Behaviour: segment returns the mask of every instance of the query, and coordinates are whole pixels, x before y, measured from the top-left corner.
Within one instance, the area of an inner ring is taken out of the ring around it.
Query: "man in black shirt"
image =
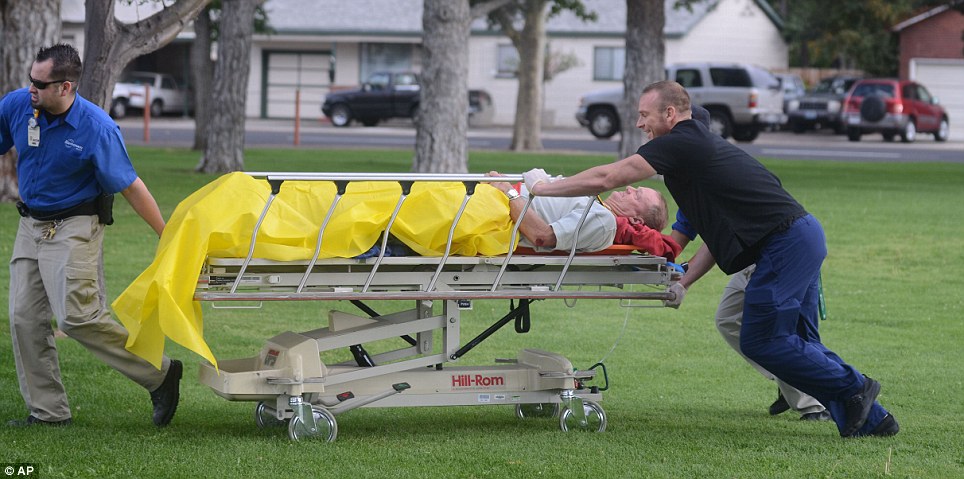
[[[638,126],[651,138],[634,155],[611,164],[598,166],[556,182],[536,169],[524,175],[531,194],[550,196],[568,196],[596,194],[660,174],[681,210],[701,235],[706,246],[705,264],[696,268],[705,273],[714,261],[726,274],[733,274],[756,262],[756,268],[746,288],[740,347],[743,353],[784,381],[813,396],[829,408],[842,437],[895,434],[899,429],[895,419],[876,400],[881,387],[877,381],[864,376],[821,343],[818,332],[818,275],[827,250],[822,227],[781,185],[779,179],[753,158],[690,118],[690,98],[685,89],[676,82],[664,81],[647,86],[640,98]],[[678,294],[677,306],[686,289],[677,283],[670,289]]]

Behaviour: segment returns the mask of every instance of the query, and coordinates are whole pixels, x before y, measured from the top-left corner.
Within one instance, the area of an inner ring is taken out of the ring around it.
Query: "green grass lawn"
[[[517,419],[511,407],[365,408],[338,416],[339,436],[336,442],[290,442],[282,429],[258,430],[253,421],[254,403],[225,401],[195,380],[199,357],[169,341],[167,353],[186,362],[181,404],[170,428],[158,429],[151,424],[148,393],[103,365],[72,340],[59,339],[60,361],[75,420],[67,429],[0,429],[0,463],[30,463],[40,466],[40,477],[390,477],[407,478],[654,477],[763,478],[964,477],[964,273],[964,165],[765,161],[789,190],[825,227],[830,252],[822,270],[830,316],[820,327],[826,345],[884,386],[879,400],[900,420],[901,433],[893,438],[841,439],[832,423],[803,423],[792,413],[770,418],[766,410],[777,390],[732,352],[715,330],[712,317],[726,278],[718,269],[693,286],[681,309],[621,308],[613,301],[580,301],[570,308],[560,300],[534,303],[531,333],[520,335],[506,327],[462,359],[467,364],[489,364],[495,358],[514,357],[520,348],[533,347],[565,354],[578,369],[590,367],[619,342],[606,361],[611,386],[602,403],[610,423],[605,433],[561,432],[556,420]],[[254,356],[268,337],[285,330],[306,330],[323,326],[327,309],[354,309],[342,303],[272,303],[259,310],[215,310],[205,305],[206,338],[219,359]],[[248,151],[247,170],[406,172],[411,164],[411,151],[318,151],[284,149]],[[150,263],[158,239],[124,201],[118,201],[105,244],[108,285],[112,300]],[[192,173],[199,153],[182,150],[130,148],[136,166],[168,217],[178,202],[214,177]],[[470,159],[471,171],[517,173],[538,165],[553,174],[569,174],[611,159],[607,156],[474,152]],[[18,390],[8,328],[0,331],[0,418],[4,422],[27,414]],[[500,301],[476,301],[473,310],[462,312],[462,340],[470,338],[503,315],[509,305]],[[9,259],[18,216],[11,204],[0,208],[0,258]],[[0,301],[6,302],[9,281],[7,267],[0,268]],[[666,190],[655,180],[644,184]]]

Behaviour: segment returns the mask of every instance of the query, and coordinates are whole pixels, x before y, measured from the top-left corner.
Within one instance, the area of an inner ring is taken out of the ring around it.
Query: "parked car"
[[[885,141],[893,141],[898,134],[904,143],[914,142],[918,133],[932,133],[937,141],[942,142],[947,140],[949,132],[949,119],[945,110],[923,85],[912,81],[889,79],[866,79],[855,82],[845,99],[843,114],[849,141],[859,141],[864,133],[881,133]]]
[[[834,76],[822,79],[812,91],[801,97],[789,103],[788,120],[790,129],[796,133],[802,133],[811,129],[832,128],[836,134],[843,134],[846,129],[841,117],[842,106],[847,93],[859,77],[853,76]]]
[[[608,139],[620,131],[620,117],[617,106],[622,103],[623,86],[592,91],[580,97],[576,115],[577,120],[580,125],[588,128],[590,133],[597,138]]]
[[[357,121],[366,126],[375,126],[381,121],[393,118],[413,118],[417,115],[420,101],[420,85],[418,75],[413,72],[376,72],[358,89],[335,91],[327,94],[321,109],[323,114],[330,119],[333,125],[339,127],[349,126],[352,121]],[[470,118],[492,108],[492,100],[488,93],[482,90],[470,90],[468,94]]]
[[[781,89],[783,93],[783,108],[784,114],[788,114],[791,103],[797,100],[806,94],[806,88],[803,80],[799,75],[791,73],[779,73],[775,75],[780,82]]]
[[[115,84],[110,112],[112,117],[119,119],[127,115],[128,109],[133,108],[142,110],[145,106],[146,85],[150,87],[150,115],[156,117],[166,113],[178,113],[187,114],[190,107],[190,94],[172,75],[167,74],[135,71],[127,73]]]
[[[685,87],[691,96],[691,101],[709,110],[711,117],[711,130],[726,138],[731,136],[739,142],[752,142],[763,128],[781,125],[785,120],[780,82],[774,75],[765,69],[748,64],[700,62],[696,63],[674,64],[667,67],[666,78],[673,79]],[[598,138],[609,138],[620,130],[620,118],[617,108],[622,99],[622,87],[595,91],[583,96],[576,113],[576,119],[582,125],[588,127],[591,133]]]

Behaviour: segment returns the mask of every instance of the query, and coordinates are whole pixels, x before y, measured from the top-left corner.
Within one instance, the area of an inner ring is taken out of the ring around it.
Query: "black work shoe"
[[[822,411],[802,414],[799,420],[810,421],[828,421],[832,420],[832,417],[828,411],[824,410]]]
[[[899,432],[899,426],[895,418],[891,414],[887,414],[877,427],[867,435],[882,437],[893,436]]]
[[[786,400],[780,391],[778,389],[778,397],[769,407],[769,415],[778,415],[790,409],[790,407]]]
[[[53,427],[64,427],[70,425],[73,419],[69,418],[59,421],[44,421],[30,414],[25,420],[13,420],[7,422],[7,426],[12,427],[44,426]]]
[[[846,421],[844,429],[841,433],[842,436],[847,437],[854,436],[865,423],[871,409],[881,389],[879,382],[865,376],[865,381],[861,391],[847,399],[845,403]]]
[[[171,359],[170,363],[169,370],[163,382],[160,387],[150,393],[151,399],[153,406],[153,414],[152,418],[155,425],[160,426],[165,426],[170,423],[174,416],[179,400],[179,382],[181,378],[183,367],[180,361]]]

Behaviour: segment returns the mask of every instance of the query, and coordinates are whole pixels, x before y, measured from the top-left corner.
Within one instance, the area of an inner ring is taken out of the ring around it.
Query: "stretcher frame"
[[[299,333],[286,331],[268,339],[258,356],[219,361],[219,369],[204,361],[200,366],[200,381],[230,401],[257,401],[254,418],[259,428],[287,424],[290,440],[321,438],[332,442],[338,434],[334,416],[359,407],[471,405],[515,405],[517,417],[559,417],[560,429],[606,430],[607,418],[599,403],[606,386],[589,386],[600,363],[587,370],[576,370],[568,359],[558,354],[534,349],[521,349],[516,358],[498,359],[490,366],[454,366],[450,365],[513,319],[519,333],[529,328],[529,304],[542,299],[614,299],[629,307],[631,300],[660,302],[675,297],[665,289],[680,278],[663,257],[635,254],[552,255],[507,253],[503,256],[452,256],[451,251],[455,228],[478,184],[497,181],[522,182],[522,176],[491,177],[474,174],[411,174],[255,172],[248,175],[267,180],[272,190],[255,226],[246,258],[207,258],[198,279],[195,300],[212,302],[215,307],[276,301],[350,301],[368,317],[330,310],[327,327]],[[285,181],[333,181],[337,192],[319,230],[314,257],[300,261],[273,261],[253,257],[258,230]],[[339,201],[352,181],[392,181],[400,184],[402,192],[383,234],[378,256],[363,258],[318,258],[325,230]],[[389,232],[414,182],[462,182],[467,192],[450,227],[443,256],[386,256]],[[463,345],[460,336],[460,310],[471,309],[472,300],[512,299],[510,312],[482,333]],[[415,301],[412,309],[381,315],[365,305],[368,300]],[[371,355],[364,349],[367,343],[398,337],[408,342],[404,347]],[[322,352],[349,348],[354,360],[326,365],[321,359]],[[534,198],[529,196],[513,229],[510,244],[516,244],[519,227]],[[626,290],[624,285],[646,285],[649,291]],[[591,202],[583,212],[574,243],[591,206]],[[434,302],[441,301],[441,314],[435,314]]]

